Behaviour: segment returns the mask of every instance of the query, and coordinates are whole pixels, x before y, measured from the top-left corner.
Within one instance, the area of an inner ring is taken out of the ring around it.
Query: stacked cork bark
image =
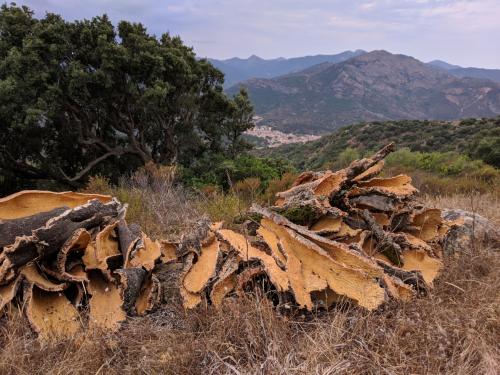
[[[452,224],[443,222],[440,210],[427,209],[415,200],[416,189],[411,185],[411,178],[404,175],[387,178],[376,177],[383,169],[384,159],[393,149],[393,145],[388,145],[370,158],[355,161],[348,167],[339,171],[307,172],[300,175],[289,190],[278,193],[274,207],[265,208],[254,205],[245,234],[213,226],[198,247],[186,256],[184,274],[180,286],[186,308],[193,308],[205,300],[219,307],[226,296],[238,295],[246,290],[250,284],[263,286],[270,297],[276,301],[311,310],[318,307],[329,307],[336,302],[347,301],[371,310],[376,308],[389,299],[408,300],[417,293],[427,293],[442,266],[441,241]]]
[[[0,200],[0,312],[21,307],[33,328],[44,340],[70,336],[85,327],[91,327],[109,330],[117,330],[128,315],[141,315],[152,309],[158,300],[160,286],[152,271],[155,263],[161,256],[160,244],[151,240],[135,225],[128,225],[124,219],[126,207],[109,196],[74,193],[70,192],[56,193],[40,191],[23,191]]]
[[[151,240],[138,226],[125,222],[126,206],[109,196],[63,192],[25,191],[0,199],[0,313],[22,308],[34,330],[44,339],[62,338],[87,328],[118,330],[127,316],[142,315],[153,310],[160,302],[161,286],[155,274],[158,263],[181,263],[182,271],[178,281],[180,294],[186,309],[211,304],[219,308],[227,298],[236,298],[248,290],[261,289],[276,305],[308,310],[331,307],[334,303],[351,303],[372,311],[390,299],[407,301],[417,294],[426,294],[442,267],[442,240],[455,223],[443,221],[440,210],[424,208],[415,198],[416,191],[407,175],[384,178],[377,177],[382,171],[385,157],[394,149],[389,144],[370,158],[361,159],[338,171],[306,172],[300,175],[289,190],[277,194],[275,205],[268,208],[253,205],[243,229],[239,231],[227,230],[222,223],[212,223],[202,220],[177,244]]]

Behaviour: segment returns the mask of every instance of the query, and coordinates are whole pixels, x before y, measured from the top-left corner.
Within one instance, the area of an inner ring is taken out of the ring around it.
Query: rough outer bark
[[[230,252],[227,256],[222,265],[220,269],[218,277],[212,286],[210,294],[210,300],[216,307],[220,307],[222,303],[224,297],[228,294],[235,288],[236,284],[236,273],[238,269],[241,258],[234,252]]]
[[[39,252],[42,245],[38,243],[38,239],[34,235],[30,236],[26,236],[16,237],[15,243],[4,248],[4,253],[6,258],[10,263],[12,268],[17,268],[39,257]],[[1,281],[1,275],[0,278]]]
[[[368,208],[380,211],[389,212],[397,211],[400,205],[397,199],[377,194],[368,194],[354,197],[349,199],[349,205],[359,208]]]
[[[192,227],[192,231],[190,232],[182,238],[178,247],[177,248],[177,253],[179,257],[183,257],[190,252],[194,251],[198,256],[200,253],[202,243],[207,237],[211,227],[211,223],[208,217],[203,217],[195,223]]]
[[[55,265],[56,277],[61,280],[68,281],[79,282],[88,281],[87,277],[83,269],[83,262],[81,258],[91,240],[90,234],[87,230],[80,228],[74,232],[72,236],[68,239],[57,254]],[[78,274],[70,271],[76,266],[81,266],[81,270]],[[71,258],[75,253],[78,259]]]
[[[111,202],[104,204],[98,200],[93,200],[84,205],[75,208],[66,212],[61,215],[50,220],[45,227],[35,230],[33,233],[41,247],[39,255],[43,258],[52,255],[58,251],[75,230],[82,228],[87,230],[95,227],[99,227],[110,222],[121,219],[125,214],[125,207],[116,200],[114,198]]]
[[[0,220],[0,248],[1,248],[14,243],[17,236],[18,237],[27,236],[31,235],[32,231],[41,227],[50,219],[60,215],[69,209],[68,207],[60,207],[47,212],[44,212],[30,216],[11,220]]]
[[[396,243],[392,237],[385,232],[379,224],[377,224],[374,218],[368,210],[362,210],[361,214],[363,218],[368,225],[373,235],[377,241],[377,250],[381,253],[385,255],[395,264],[399,267],[403,265],[402,250],[400,245]]]
[[[395,143],[390,143],[384,147],[375,154],[369,158],[364,158],[360,160],[357,160],[353,162],[345,169],[347,177],[350,180],[363,173],[385,158],[389,154],[395,150]]]
[[[348,167],[335,172],[330,171],[318,172],[307,172],[299,176],[291,188],[286,191],[277,194],[278,200],[276,201],[274,209],[289,219],[298,224],[308,225],[322,216],[328,214],[334,216],[343,216],[343,212],[336,207],[332,207],[331,202],[342,199],[349,188],[359,182],[356,177],[364,178],[379,173],[381,169],[381,161],[390,153],[395,150],[393,142],[380,150],[370,158],[366,158],[352,162]],[[300,214],[305,217],[301,219]]]
[[[141,287],[147,275],[147,271],[142,268],[130,268],[126,269],[119,269],[114,271],[119,277],[122,290],[123,305],[123,309],[130,315],[136,315],[135,304],[138,297],[141,291]]]
[[[130,255],[138,241],[141,239],[141,230],[140,226],[136,224],[132,224],[128,225],[124,219],[119,221],[117,228],[120,248],[123,256],[124,264],[128,262]]]
[[[237,275],[236,284],[235,288],[236,292],[240,297],[244,295],[245,291],[245,286],[252,281],[257,277],[262,276],[267,276],[267,273],[262,265],[258,265],[253,267],[247,268],[239,274]]]
[[[161,284],[156,276],[150,273],[149,277],[146,277],[144,281],[142,286],[141,291],[136,301],[135,306],[136,311],[138,315],[143,315],[150,312],[154,311],[158,306],[161,301],[162,295]]]
[[[404,283],[412,286],[418,291],[424,295],[428,293],[429,289],[427,284],[423,278],[421,272],[417,271],[407,271],[393,266],[388,263],[381,260],[377,260],[377,263],[383,268],[384,272],[391,276],[395,277],[399,279]]]
[[[82,228],[88,230],[92,228],[99,227],[111,221],[121,218],[125,213],[125,207],[114,199],[108,203],[104,204],[100,201],[96,199],[90,201],[86,204],[64,212],[58,216],[52,217],[41,227],[32,231],[32,236],[27,236],[17,237],[15,243],[4,248],[5,257],[11,262],[12,267],[19,267],[35,259],[39,258],[42,260],[57,254],[66,241],[72,236],[75,231]]]

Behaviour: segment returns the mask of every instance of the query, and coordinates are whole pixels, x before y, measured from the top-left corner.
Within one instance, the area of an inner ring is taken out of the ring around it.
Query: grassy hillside
[[[412,151],[428,153],[433,152],[454,152],[467,155],[475,159],[480,159],[499,168],[500,164],[499,157],[500,151],[500,117],[489,119],[470,119],[449,122],[441,121],[421,121],[411,120],[363,123],[345,127],[316,141],[309,142],[302,144],[291,144],[272,149],[260,150],[258,154],[275,157],[280,157],[290,162],[300,170],[330,167],[347,148],[353,149],[362,155],[370,151],[375,150],[390,142],[395,142],[399,149],[408,148]]]

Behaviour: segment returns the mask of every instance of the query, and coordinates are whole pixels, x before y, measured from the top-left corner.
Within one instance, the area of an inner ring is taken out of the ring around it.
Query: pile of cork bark
[[[0,312],[22,307],[32,328],[44,339],[70,336],[85,327],[93,327],[109,330],[117,330],[128,315],[141,315],[153,309],[158,300],[160,286],[152,271],[161,254],[160,244],[151,240],[135,225],[128,225],[124,219],[126,207],[110,196],[83,194],[70,192],[58,193],[42,191],[23,191],[0,200]]]
[[[375,178],[383,169],[384,157],[393,150],[393,145],[388,145],[370,158],[355,161],[348,167],[339,171],[307,172],[300,175],[289,190],[278,193],[274,207],[264,208],[254,205],[244,234],[215,226],[208,230],[206,237],[185,258],[185,271],[180,283],[185,306],[192,309],[205,299],[218,307],[225,297],[242,293],[250,286],[260,285],[278,302],[310,310],[320,307],[328,307],[337,302],[350,302],[370,310],[376,308],[389,299],[408,300],[418,293],[426,293],[442,267],[442,241],[450,227],[457,224],[442,220],[440,210],[425,208],[415,200],[416,189],[411,185],[411,178],[405,175],[386,178]]]
[[[340,171],[306,172],[300,175],[289,190],[279,193],[274,206],[265,209],[254,204],[242,231],[224,229],[224,223],[200,224],[178,244],[150,240],[137,225],[128,225],[125,220],[126,206],[109,196],[64,192],[23,191],[0,200],[0,312],[22,308],[35,331],[43,338],[65,337],[87,327],[114,330],[129,316],[145,314],[158,306],[161,286],[155,275],[157,264],[175,262],[184,264],[178,283],[184,306],[189,309],[210,304],[220,307],[226,298],[235,298],[253,288],[261,288],[276,304],[303,309],[328,308],[339,302],[355,304],[367,309],[375,309],[389,299],[407,301],[415,295],[427,293],[442,267],[442,243],[448,230],[459,223],[443,221],[439,209],[427,209],[417,202],[410,177],[403,175],[387,178],[375,177],[382,171],[384,157],[394,149],[390,144],[371,157],[355,161]]]

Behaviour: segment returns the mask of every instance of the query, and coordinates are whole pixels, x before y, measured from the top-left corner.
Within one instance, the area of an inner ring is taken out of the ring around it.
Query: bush
[[[294,182],[298,175],[298,174],[291,172],[286,172],[281,178],[272,180],[269,183],[267,188],[264,192],[260,197],[258,197],[259,202],[264,204],[271,205],[275,202],[277,193],[284,191],[291,187],[292,183]]]
[[[279,159],[261,158],[249,155],[242,155],[232,159],[225,158],[222,154],[214,156],[205,157],[195,162],[188,168],[183,169],[182,176],[187,185],[193,186],[199,189],[206,185],[217,185],[222,187],[224,191],[228,191],[238,182],[250,178],[258,178],[261,182],[262,189],[266,188],[271,180],[280,178],[283,174],[292,170],[292,167],[287,163]]]
[[[480,170],[489,170],[489,173],[493,173],[491,168],[483,162],[479,160],[471,160],[468,156],[454,152],[448,152],[444,153],[436,152],[412,152],[407,148],[403,148],[391,154],[385,159],[387,167],[403,167],[409,170],[420,170],[435,173],[441,176],[454,176],[475,173]]]
[[[226,225],[232,226],[231,225],[248,210],[248,204],[235,193],[221,193],[201,201],[198,206],[200,211],[206,213],[213,222],[224,221]]]
[[[149,235],[156,238],[158,237],[175,240],[182,232],[187,230],[202,216],[195,206],[198,198],[194,193],[180,184],[176,181],[175,168],[162,166],[157,166],[153,164],[148,164],[129,176],[121,179],[117,185],[112,185],[106,177],[98,176],[91,177],[83,192],[107,194],[112,195],[122,202],[127,204],[127,222],[136,223]]]

